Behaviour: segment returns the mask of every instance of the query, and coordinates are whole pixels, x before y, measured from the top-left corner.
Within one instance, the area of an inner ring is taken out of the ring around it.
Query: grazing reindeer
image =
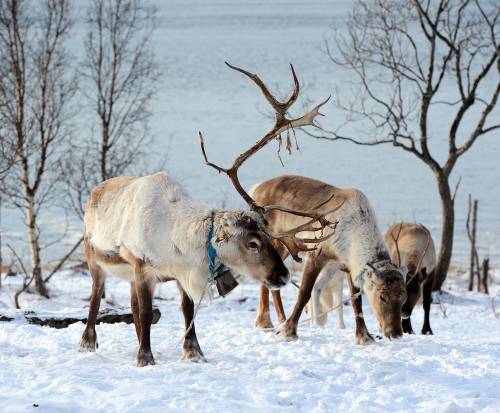
[[[318,276],[311,293],[311,298],[305,308],[306,312],[310,317],[311,324],[325,325],[328,318],[328,312],[334,308],[336,311],[339,329],[344,329],[345,325],[343,317],[343,281],[345,275],[336,264],[333,263],[325,266]]]
[[[262,213],[264,209],[256,211],[228,210],[224,211],[195,203],[171,177],[163,173],[158,173],[142,177],[122,176],[105,181],[93,189],[85,211],[84,224],[84,250],[93,281],[88,321],[80,343],[80,351],[95,351],[97,344],[95,324],[104,285],[105,271],[129,281],[131,285],[131,304],[139,345],[137,356],[137,366],[155,365],[150,343],[150,331],[152,319],[152,299],[155,286],[158,282],[177,280],[181,295],[181,306],[186,326],[183,349],[183,359],[195,361],[205,359],[196,336],[194,322],[194,301],[199,302],[203,299],[211,277],[218,276],[218,270],[223,266],[237,273],[248,274],[271,289],[278,289],[286,284],[289,278],[288,271],[272,243],[273,238],[289,248],[291,255],[306,249],[308,244],[322,240],[305,240],[295,237],[302,227],[278,234],[270,234],[265,227]],[[279,130],[311,124],[319,112],[320,105],[296,120],[280,119]],[[310,219],[310,226],[319,222],[321,228],[333,225],[322,214],[308,213],[286,209],[288,213],[295,213]],[[239,194],[241,187],[237,179],[237,168],[245,159],[241,155],[235,162],[231,177]],[[260,146],[253,147],[245,153],[247,158],[269,142],[261,142]],[[298,82],[292,68],[295,84],[294,93],[298,94]],[[230,67],[243,73],[242,68]],[[292,95],[291,102],[298,96]]]
[[[251,192],[254,199],[261,205],[266,205],[278,203],[297,209],[318,213],[330,210],[335,211],[328,215],[330,220],[338,221],[338,225],[334,234],[316,250],[307,253],[298,298],[292,313],[278,333],[278,338],[297,339],[297,325],[304,306],[309,301],[316,278],[325,265],[335,262],[348,274],[347,279],[351,294],[356,323],[356,343],[364,344],[374,341],[364,322],[360,289],[363,289],[386,337],[398,337],[402,335],[401,314],[401,306],[406,300],[406,289],[405,280],[407,268],[398,268],[392,264],[377,223],[375,214],[366,196],[357,189],[341,189],[313,179],[297,176],[281,176],[256,185]],[[293,215],[287,215],[279,211],[274,211],[267,218],[269,231],[278,232],[302,223],[304,218]],[[261,285],[261,301],[256,322],[257,327],[270,327],[268,288]],[[280,322],[285,319],[279,291],[274,291],[273,297]],[[278,248],[283,260],[289,254],[282,248]],[[320,202],[326,198],[328,202]]]
[[[411,315],[414,307],[421,297],[423,298],[424,317],[424,321],[421,333],[428,335],[433,334],[430,326],[429,315],[432,298],[431,293],[434,280],[434,271],[436,264],[436,255],[434,243],[429,230],[423,225],[402,222],[394,225],[388,230],[384,238],[389,250],[392,261],[398,265],[404,265],[408,268],[407,287],[407,299],[402,308],[402,325],[404,333],[414,334],[411,323]]]

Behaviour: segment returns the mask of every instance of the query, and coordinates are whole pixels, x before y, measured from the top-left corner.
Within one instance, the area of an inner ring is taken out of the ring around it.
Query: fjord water
[[[337,105],[337,90],[344,100],[353,94],[352,74],[335,66],[324,52],[324,39],[331,39],[333,27],[341,27],[352,1],[238,1],[169,0],[156,2],[159,12],[157,29],[154,35],[154,49],[163,76],[157,86],[158,93],[152,104],[152,129],[154,144],[150,151],[158,157],[167,152],[166,170],[181,181],[193,198],[209,203],[230,207],[245,206],[226,178],[203,164],[198,141],[198,130],[204,133],[209,159],[219,164],[228,166],[236,156],[262,136],[272,124],[270,108],[258,89],[247,78],[225,67],[224,60],[257,73],[280,98],[290,93],[292,82],[288,63],[293,63],[302,86],[301,96],[291,115],[299,115],[304,107],[333,95],[322,111],[327,116],[320,119],[321,126],[335,130],[347,118]],[[391,146],[363,147],[340,141],[330,142],[313,140],[298,132],[299,151],[289,156],[283,151],[284,168],[276,157],[276,144],[270,145],[248,161],[241,169],[240,178],[247,188],[257,182],[285,173],[310,176],[340,187],[355,187],[364,191],[375,208],[382,232],[399,219],[420,222],[430,227],[438,246],[441,222],[439,200],[435,181],[428,167],[412,155]],[[465,231],[468,192],[479,200],[479,238],[480,254],[491,255],[493,267],[500,262],[500,194],[498,190],[500,153],[499,131],[481,138],[471,150],[459,160],[451,180],[452,187],[461,178],[456,203],[456,225],[454,262],[466,263],[468,254],[468,242]],[[446,156],[449,119],[456,109],[437,105],[432,109],[430,147],[440,161]],[[58,209],[42,211],[42,236],[47,239],[58,237],[66,223]],[[13,243],[24,238],[24,230],[17,212],[7,211],[4,215],[4,226]],[[70,46],[77,59],[81,59],[84,2],[79,7],[74,39]],[[69,245],[81,233],[81,222],[71,219],[72,234],[63,241]],[[357,125],[341,130],[348,135],[357,136],[365,125]],[[86,119],[75,136],[84,138],[90,129]],[[61,247],[56,244],[47,253],[54,257],[61,256]],[[146,163],[151,171],[155,171],[157,160]],[[446,85],[451,94],[453,85]],[[467,130],[467,126],[462,132],[462,140]]]
[[[210,202],[232,206],[243,205],[226,178],[204,165],[197,141],[197,130],[203,131],[209,159],[221,165],[229,165],[236,156],[262,136],[272,124],[270,107],[252,82],[223,65],[225,60],[255,72],[282,98],[290,92],[292,83],[288,64],[293,63],[302,85],[302,101],[297,102],[292,114],[299,115],[305,102],[308,107],[332,94],[331,102],[322,111],[327,117],[319,119],[323,127],[334,129],[345,121],[345,114],[337,106],[336,88],[344,99],[350,97],[352,75],[332,63],[324,52],[324,39],[332,37],[332,28],[341,26],[351,6],[351,1],[236,1],[206,2],[200,0],[159,2],[160,12],[159,27],[155,37],[156,50],[164,76],[156,103],[154,128],[158,145],[168,149],[167,169],[180,178],[194,197]],[[240,176],[246,187],[279,174],[289,173],[310,176],[341,187],[357,187],[365,192],[374,206],[383,233],[391,223],[403,220],[420,222],[430,227],[439,246],[441,215],[436,183],[429,168],[414,156],[392,146],[362,147],[339,141],[334,142],[316,141],[298,132],[298,139],[301,150],[289,157],[283,152],[284,168],[275,155],[276,145],[271,145],[253,158],[241,169]],[[467,262],[468,244],[465,229],[468,192],[479,200],[479,236],[480,253],[490,255],[494,266],[500,260],[500,194],[498,190],[500,175],[500,131],[481,137],[473,149],[459,160],[451,180],[452,187],[461,177],[461,181],[456,200],[456,225],[454,262]],[[447,148],[447,132],[456,108],[451,109],[438,105],[432,108],[430,146],[439,161],[445,159]],[[354,127],[343,132],[356,136],[358,130]],[[453,85],[447,84],[443,94],[454,91]],[[462,128],[461,140],[465,138],[468,128]],[[493,120],[500,116],[498,109]]]

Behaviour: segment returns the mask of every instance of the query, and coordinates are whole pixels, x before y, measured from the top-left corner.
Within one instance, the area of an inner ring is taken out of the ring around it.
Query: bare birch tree
[[[67,183],[72,194],[70,201],[72,209],[82,218],[84,203],[91,189],[100,182],[133,170],[137,171],[146,154],[151,154],[151,138],[149,129],[150,111],[152,100],[158,87],[159,72],[150,40],[155,27],[156,9],[151,5],[139,0],[91,0],[86,12],[86,22],[87,28],[84,45],[85,56],[80,72],[83,93],[87,109],[90,113],[91,135],[88,140],[76,146],[73,154],[65,164]]]
[[[343,140],[362,145],[390,144],[413,155],[429,167],[435,177],[441,201],[442,217],[441,241],[434,289],[440,289],[446,277],[452,254],[455,217],[454,210],[454,194],[450,186],[450,176],[458,160],[483,136],[500,128],[499,116],[492,116],[500,94],[499,1],[454,0],[358,0],[342,30],[336,30],[333,41],[326,41],[326,51],[333,62],[351,71],[359,94],[343,107],[348,113],[348,123],[354,122],[367,128],[357,136],[345,136],[341,129],[314,136],[321,139]],[[447,126],[447,151],[443,158],[429,139],[437,134],[430,118],[437,106],[447,108],[450,117],[439,118],[440,127]]]
[[[2,0],[0,4],[0,98],[0,121],[3,125],[3,136],[15,149],[15,163],[6,180],[4,201],[22,210],[27,230],[32,275],[35,282],[37,294],[48,296],[42,273],[40,231],[38,224],[39,212],[55,199],[58,184],[57,165],[64,152],[64,144],[69,138],[69,116],[68,105],[75,91],[75,81],[67,74],[68,58],[64,45],[71,25],[68,0],[46,0],[38,2],[29,2],[21,0]]]

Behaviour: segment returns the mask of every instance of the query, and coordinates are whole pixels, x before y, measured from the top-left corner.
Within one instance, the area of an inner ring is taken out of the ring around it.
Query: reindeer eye
[[[387,299],[382,295],[380,295],[380,298],[383,302],[387,302]]]
[[[258,249],[259,247],[258,243],[254,241],[250,241],[247,243],[247,247],[250,249]]]

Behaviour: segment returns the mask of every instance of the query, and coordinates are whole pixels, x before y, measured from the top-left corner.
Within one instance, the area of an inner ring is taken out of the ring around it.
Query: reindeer
[[[318,213],[333,210],[328,219],[338,222],[336,230],[329,240],[322,243],[318,249],[307,252],[297,301],[290,317],[286,319],[279,290],[272,292],[279,321],[284,324],[277,334],[280,339],[297,340],[297,325],[303,309],[310,298],[312,289],[319,274],[326,265],[337,263],[343,271],[348,272],[347,280],[351,294],[356,323],[356,344],[367,344],[374,340],[365,324],[362,311],[361,290],[365,292],[385,336],[393,338],[402,336],[401,307],[406,300],[406,291],[405,278],[408,270],[404,267],[399,268],[392,264],[377,223],[375,214],[366,196],[358,189],[341,189],[319,181],[305,177],[285,175],[271,179],[256,185],[250,193],[259,205],[282,204],[294,209]],[[278,232],[303,223],[303,218],[296,215],[287,215],[277,210],[266,217],[268,230],[272,232]],[[273,326],[269,314],[269,289],[265,286],[261,286],[259,309],[255,326],[268,328]],[[277,249],[284,260],[289,253],[277,244]]]
[[[404,333],[414,334],[411,323],[411,315],[414,307],[423,295],[424,321],[421,333],[425,335],[433,335],[429,320],[429,316],[432,299],[431,293],[434,280],[434,271],[436,264],[436,255],[434,243],[430,232],[424,225],[411,223],[401,222],[390,227],[384,238],[390,252],[391,260],[399,266],[404,264],[408,269],[408,275],[406,285],[407,295],[407,299],[402,308],[402,325]]]
[[[338,325],[339,329],[345,329],[345,325],[343,315],[343,299],[342,295],[343,289],[343,280],[345,276],[344,272],[340,270],[340,267],[334,263],[325,266],[319,274],[314,285],[311,293],[311,297],[305,308],[306,312],[310,317],[311,324],[325,325],[328,318],[328,312],[335,309],[337,315]]]
[[[300,239],[296,236],[304,226],[278,234],[272,234],[265,227],[264,215],[265,208],[255,208],[251,211],[217,209],[194,202],[174,179],[163,172],[143,177],[123,176],[104,181],[92,190],[84,215],[84,251],[93,280],[88,320],[80,342],[80,351],[95,351],[97,344],[95,325],[103,289],[106,272],[129,281],[131,286],[131,305],[139,346],[137,354],[137,366],[155,365],[150,343],[150,331],[152,320],[152,300],[155,284],[176,279],[181,295],[181,307],[185,322],[185,330],[182,359],[194,361],[206,360],[197,340],[194,323],[194,302],[201,303],[211,279],[218,277],[225,268],[234,273],[247,274],[273,291],[282,287],[289,281],[289,274],[273,244],[285,245],[293,256],[324,239]],[[228,172],[238,192],[245,196],[237,177],[237,168],[249,157],[272,140],[281,129],[312,124],[325,101],[298,119],[292,120],[281,117],[272,131],[244,154],[237,158],[233,167]],[[268,210],[279,210],[309,218],[308,228],[319,224],[322,229],[335,226],[323,214],[305,213],[277,206]],[[299,84],[292,66],[295,89],[287,104],[283,104],[284,112],[298,98]],[[227,64],[230,68],[246,73],[243,69]],[[206,160],[202,137],[200,132],[202,150]]]

